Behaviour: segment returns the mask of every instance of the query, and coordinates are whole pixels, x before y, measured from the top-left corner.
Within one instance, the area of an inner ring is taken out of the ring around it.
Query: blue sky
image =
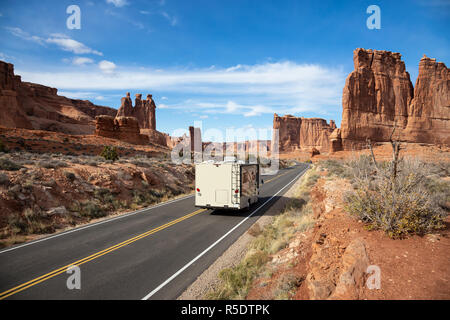
[[[121,98],[127,92],[153,95],[157,105],[157,130],[173,134],[177,128],[185,128],[197,121],[202,121],[203,130],[210,128],[268,128],[272,127],[273,113],[333,119],[340,125],[342,111],[341,98],[346,76],[353,70],[352,51],[359,47],[401,52],[414,84],[417,76],[418,63],[423,54],[448,64],[450,60],[450,1],[438,0],[392,1],[260,1],[233,0],[223,1],[201,0],[184,1],[164,0],[146,1],[142,0],[54,1],[47,0],[11,1],[0,0],[0,59],[15,64],[16,74],[22,75],[23,80],[58,87],[60,94],[75,98],[88,99],[97,104],[119,108]],[[381,30],[369,30],[366,25],[368,5],[377,4],[381,10]],[[81,29],[68,30],[66,7],[75,4],[81,8]]]

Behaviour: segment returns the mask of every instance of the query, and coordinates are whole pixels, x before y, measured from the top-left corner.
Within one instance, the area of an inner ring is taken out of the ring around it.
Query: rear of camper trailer
[[[204,162],[196,165],[195,176],[195,206],[202,208],[225,209],[240,209],[245,208],[258,201],[260,172],[258,164],[247,164],[234,161],[226,161],[222,162]]]

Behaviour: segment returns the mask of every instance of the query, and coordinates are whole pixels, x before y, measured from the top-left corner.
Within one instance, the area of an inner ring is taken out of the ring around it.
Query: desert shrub
[[[0,173],[0,185],[8,185],[10,182],[9,177],[8,175],[4,173]]]
[[[261,234],[262,232],[262,230],[259,224],[257,223],[256,223],[250,228],[249,228],[248,232],[251,236],[255,237]]]
[[[4,158],[0,158],[0,168],[1,170],[12,171],[17,171],[21,169],[23,167],[18,164],[8,159]]]
[[[275,300],[286,300],[290,299],[302,282],[305,279],[303,278],[291,273],[286,273],[277,279],[277,283],[275,295]]]
[[[0,152],[4,152],[5,153],[7,152],[7,148],[6,146],[0,138]]]
[[[133,194],[132,192],[133,197],[132,202],[136,205],[148,205],[161,201],[161,199],[164,195],[163,193],[157,190],[151,189],[146,189],[142,190],[133,190]]]
[[[332,160],[328,159],[329,160],[324,160],[319,162],[319,166],[325,168],[326,168],[330,175],[333,175],[338,177],[347,178],[349,177],[349,173],[347,169],[347,167],[343,161]]]
[[[106,160],[109,160],[113,162],[119,159],[118,153],[116,147],[107,146],[106,145],[100,155],[102,157]]]
[[[35,211],[30,208],[24,210],[22,214],[13,214],[8,217],[8,224],[9,228],[13,234],[38,234],[49,233],[54,232],[54,227],[43,218],[39,211]]]
[[[409,234],[423,235],[443,227],[443,223],[446,213],[440,205],[443,196],[448,198],[450,189],[443,189],[436,193],[432,186],[439,189],[439,185],[428,177],[427,165],[417,160],[405,159],[398,161],[396,173],[394,174],[393,161],[380,163],[376,166],[365,158],[360,158],[360,161],[353,162],[354,170],[355,190],[351,191],[345,198],[346,210],[368,224],[368,229],[379,229],[385,231],[391,238],[401,238]]]
[[[94,191],[94,197],[99,200],[99,201],[105,205],[115,207],[111,205],[113,205],[115,198],[114,196],[109,189],[105,188],[99,188],[95,190]]]
[[[58,160],[52,160],[48,161],[39,161],[38,166],[44,168],[50,169],[52,168],[54,169],[68,166],[66,162]]]
[[[67,179],[72,182],[74,181],[76,177],[75,174],[69,171],[65,171],[64,174]]]
[[[99,205],[94,201],[88,200],[83,202],[82,203],[81,201],[79,210],[77,210],[81,215],[82,216],[90,218],[98,218],[103,217],[107,215],[106,211]]]

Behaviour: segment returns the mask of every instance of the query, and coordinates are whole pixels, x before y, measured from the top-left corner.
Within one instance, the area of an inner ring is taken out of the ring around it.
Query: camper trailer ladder
[[[240,166],[238,165],[234,165],[233,163],[231,171],[231,176],[232,182],[231,180],[232,194],[232,203],[235,204],[241,203],[240,202]],[[239,192],[235,194],[235,190],[239,190]]]

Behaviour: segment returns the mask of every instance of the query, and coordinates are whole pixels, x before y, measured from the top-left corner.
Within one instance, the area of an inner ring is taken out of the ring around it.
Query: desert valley
[[[202,131],[189,123],[185,124],[187,134],[177,137],[158,131],[158,104],[151,94],[136,93],[134,103],[129,92],[122,98],[118,109],[58,95],[58,89],[22,81],[11,63],[0,61],[0,240],[0,244],[5,248],[114,216],[194,193],[195,162],[173,163],[171,151],[181,144],[189,153],[202,152],[214,143],[216,148],[247,156],[255,143],[263,146],[268,158],[274,159],[277,148],[280,169],[289,168],[301,162],[311,163],[310,168],[271,209],[274,217],[262,216],[238,241],[245,243],[239,251],[238,257],[213,268],[214,264],[187,289],[180,298],[204,299],[450,299],[450,293],[450,228],[450,71],[444,63],[424,55],[418,64],[418,75],[414,87],[400,53],[358,48],[353,53],[354,70],[347,76],[342,95],[342,120],[339,128],[333,120],[273,114],[274,138],[270,141],[237,141],[225,144],[202,141]],[[368,266],[376,265],[382,272],[381,285],[375,289],[368,287]],[[232,253],[226,251],[221,259]]]

